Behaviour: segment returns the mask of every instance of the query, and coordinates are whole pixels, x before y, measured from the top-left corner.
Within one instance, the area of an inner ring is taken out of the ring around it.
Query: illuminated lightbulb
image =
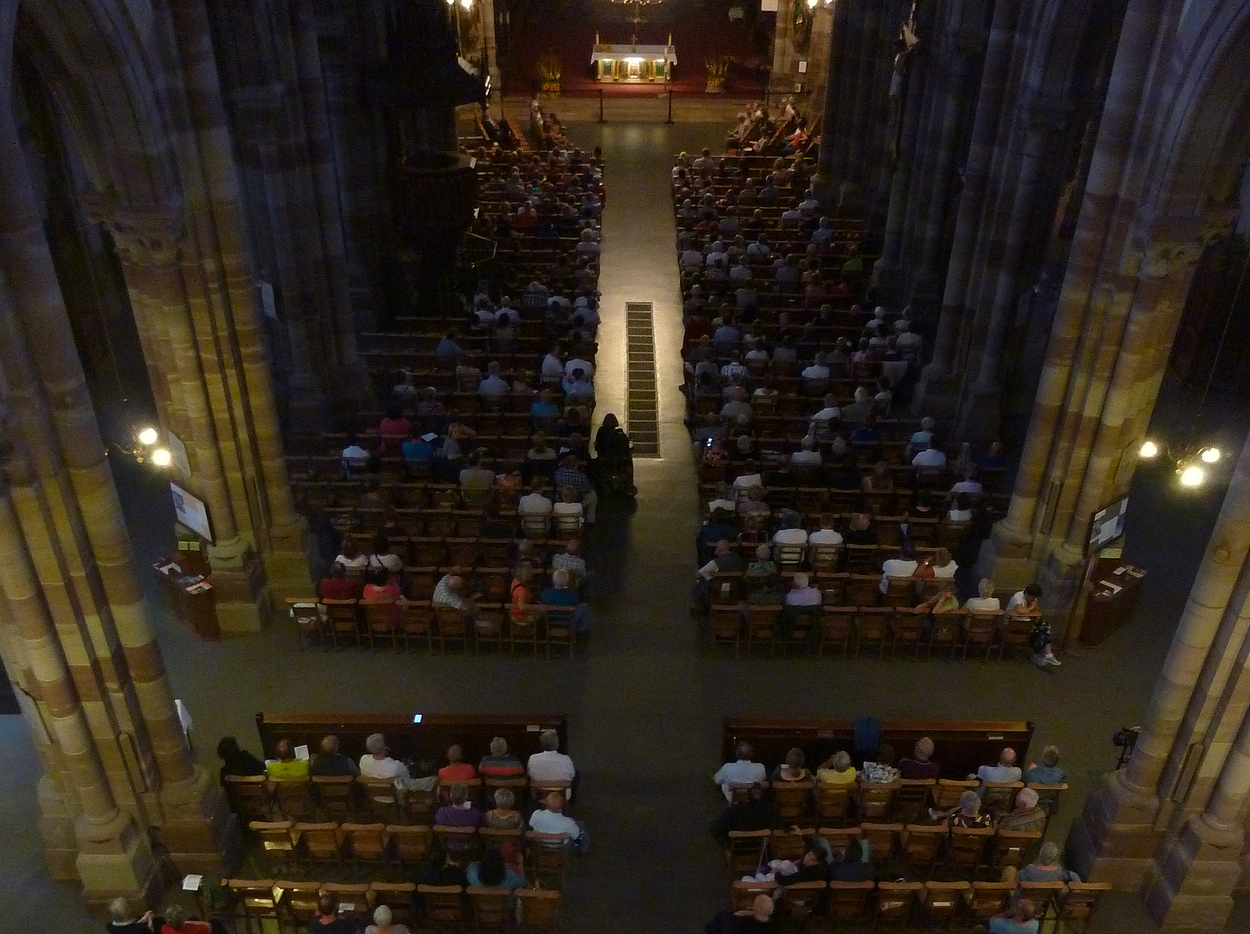
[[[1141,446],[1139,450],[1140,457],[1144,459],[1151,459],[1158,455],[1159,449],[1156,443],[1150,440],[1146,440]]]
[[[461,5],[466,11],[470,10],[472,6],[473,0],[460,0]]]
[[[1216,447],[1210,447],[1200,450],[1200,456],[1204,462],[1211,464],[1217,463],[1221,457],[1221,451]]]
[[[156,443],[158,439],[158,433],[156,429],[149,426],[140,430],[137,437],[140,443],[146,446],[150,446]]]
[[[151,454],[151,461],[153,465],[163,468],[170,466],[172,462],[172,454],[168,449],[163,447],[154,449]]]
[[[1194,488],[1202,485],[1206,479],[1206,471],[1202,468],[1196,465],[1191,464],[1182,470],[1179,477],[1179,481],[1182,486],[1189,488]]]

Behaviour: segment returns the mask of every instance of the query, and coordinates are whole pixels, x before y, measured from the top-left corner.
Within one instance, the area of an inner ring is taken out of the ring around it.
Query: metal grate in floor
[[[652,303],[628,302],[626,306],[627,350],[626,372],[627,376],[627,430],[633,442],[633,450],[636,457],[660,458],[658,431],[658,392],[656,378]]]

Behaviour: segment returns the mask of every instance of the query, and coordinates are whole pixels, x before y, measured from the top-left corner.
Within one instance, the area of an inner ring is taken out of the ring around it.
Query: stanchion
[[[672,114],[673,94],[671,88],[668,92],[668,112],[666,122],[668,124],[673,124],[674,122]]]
[[[604,98],[604,93],[602,89],[598,89],[599,101],[599,112],[598,123],[605,123],[603,104]]]

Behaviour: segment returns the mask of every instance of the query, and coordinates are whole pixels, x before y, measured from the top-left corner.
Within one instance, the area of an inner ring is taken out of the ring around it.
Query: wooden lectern
[[[191,550],[185,547],[172,558],[164,558],[152,563],[159,579],[163,605],[182,623],[204,640],[215,641],[220,639],[221,633],[217,617],[215,590],[207,577],[211,570],[203,553],[197,549]]]

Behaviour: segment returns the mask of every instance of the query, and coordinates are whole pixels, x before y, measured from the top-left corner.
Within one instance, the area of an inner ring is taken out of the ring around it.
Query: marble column
[[[995,7],[984,62],[948,264],[937,331],[931,360],[923,369],[915,396],[916,412],[947,419],[954,416],[958,407],[959,382],[954,373],[956,346],[966,313],[964,298],[971,270],[994,145],[1001,114],[1019,7],[1011,3],[997,3]]]
[[[1236,591],[1244,602],[1250,569],[1250,437],[1239,458],[1170,649],[1148,707],[1134,751],[1126,767],[1105,777],[1087,799],[1082,815],[1068,837],[1069,860],[1082,877],[1096,881],[1110,881],[1127,890],[1139,887],[1150,871],[1155,853],[1167,830],[1156,820],[1163,799],[1170,791],[1159,786],[1204,667],[1223,627],[1234,624],[1240,607],[1229,605]]]

